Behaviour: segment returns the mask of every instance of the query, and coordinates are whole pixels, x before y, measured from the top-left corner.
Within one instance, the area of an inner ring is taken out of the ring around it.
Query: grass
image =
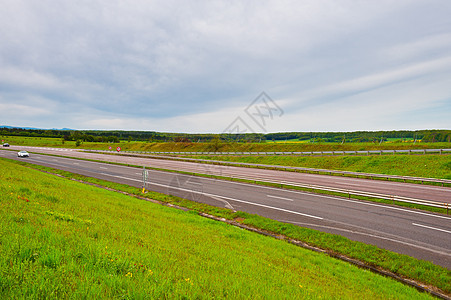
[[[233,162],[253,163],[273,165],[289,166],[324,169],[349,171],[380,174],[408,176],[444,179],[451,179],[451,155],[429,154],[431,155],[405,155],[363,156],[326,156],[322,157],[296,156],[197,156],[196,158],[212,160],[217,160]]]
[[[235,212],[156,193],[148,193],[151,198],[191,208],[192,212],[177,211],[107,191],[101,190],[24,168],[3,158],[0,167],[0,190],[5,197],[0,202],[0,227],[1,231],[0,250],[0,296],[14,298],[26,296],[34,297],[80,295],[86,294],[90,298],[130,297],[135,298],[145,295],[150,297],[251,298],[313,298],[324,297],[329,298],[372,297],[409,298],[423,296],[406,287],[393,287],[380,277],[333,260],[323,255],[290,246],[283,242],[264,237],[198,217],[194,214],[200,211],[229,219],[240,219],[242,223],[301,240],[336,253],[341,253],[420,281],[437,286],[448,293],[451,289],[449,270],[429,263],[336,236],[239,212]],[[139,192],[136,188],[83,177],[61,171],[64,175],[94,182],[132,193]]]

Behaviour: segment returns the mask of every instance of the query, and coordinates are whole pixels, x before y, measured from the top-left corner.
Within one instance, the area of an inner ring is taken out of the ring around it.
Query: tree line
[[[203,134],[199,133],[172,133],[149,131],[125,131],[113,130],[109,131],[101,130],[56,130],[32,129],[4,127],[0,129],[0,135],[7,136],[41,137],[56,138],[60,138],[66,141],[103,142],[136,141],[159,142],[213,142],[218,140],[226,142],[256,142],[297,140],[315,142],[380,142],[388,139],[411,140],[420,140],[423,142],[451,142],[451,130],[422,130],[410,131],[406,130],[398,131],[366,131],[344,132],[291,132],[269,133],[265,134],[259,133],[249,133],[235,134],[225,133],[219,134],[207,133]]]

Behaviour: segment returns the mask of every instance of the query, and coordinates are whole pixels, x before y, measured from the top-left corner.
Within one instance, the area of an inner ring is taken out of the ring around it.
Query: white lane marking
[[[282,200],[293,201],[295,200],[291,199],[283,197],[275,196],[271,195],[267,195],[267,197],[279,199]]]
[[[421,227],[430,229],[444,232],[451,234],[451,231],[446,230],[438,228],[428,226],[420,224],[414,223],[412,223],[412,225]]]
[[[248,204],[262,207],[281,211],[290,213],[304,216],[316,219],[323,220],[323,218],[311,215],[289,210],[271,206],[251,202],[237,199],[228,197],[225,196],[212,194],[203,192],[199,192],[192,190],[171,186],[171,189],[178,189],[178,190],[201,194],[206,196],[213,197],[213,198],[217,197],[225,199],[232,201],[244,203]],[[101,173],[101,174],[113,177],[120,178],[133,181],[141,182],[141,180],[134,179],[121,176],[107,174],[105,173]],[[160,184],[152,182],[151,185],[155,185],[165,187],[169,187],[168,185]]]
[[[200,185],[204,185],[202,183],[192,182],[189,181],[185,183],[189,184]]]
[[[80,163],[75,162],[72,164],[76,165],[80,165]]]
[[[222,199],[218,197],[211,197],[225,204],[225,208],[227,208],[231,209],[235,211],[235,208],[226,200]]]
[[[107,170],[109,168],[103,167],[101,165],[100,169],[104,169]]]
[[[450,256],[450,253],[436,250],[415,244],[399,240],[387,237],[379,236],[374,234],[366,233],[361,232],[357,231],[334,227],[314,224],[290,221],[282,221],[282,222],[300,225],[315,227],[323,228],[341,231],[356,234],[367,236],[383,240],[386,240],[401,244],[404,244],[408,246],[417,248],[440,254],[443,255]]]
[[[361,184],[355,184],[344,182],[335,182],[335,183],[347,185],[356,186],[361,186]]]

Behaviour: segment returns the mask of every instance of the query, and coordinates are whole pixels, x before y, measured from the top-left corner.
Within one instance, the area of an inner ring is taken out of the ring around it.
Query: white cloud
[[[51,74],[40,73],[33,70],[19,68],[13,67],[2,66],[0,73],[0,84],[6,85],[14,87],[20,87],[42,89],[59,89],[61,86],[61,82]]]
[[[263,90],[284,105],[288,111],[286,119],[294,118],[273,127],[280,131],[302,130],[296,121],[306,107],[336,111],[357,94],[363,107],[381,95],[397,103],[411,93],[417,93],[433,78],[441,83],[449,75],[451,42],[449,16],[451,12],[451,2],[437,0],[431,3],[420,0],[380,1],[375,2],[342,0],[336,1],[208,1],[204,2],[156,1],[89,1],[67,2],[44,0],[39,2],[19,1],[3,1],[0,17],[0,104],[5,105],[17,99],[43,98],[58,103],[50,112],[62,117],[50,120],[41,118],[27,119],[37,127],[53,127],[131,129],[190,131],[219,130]],[[16,111],[2,118],[2,123],[16,123],[21,117]],[[317,114],[321,122],[318,128],[335,128],[335,123]],[[356,118],[352,124],[355,130],[365,129],[368,123]],[[402,127],[402,118],[390,120],[387,126]],[[425,95],[419,101],[424,107],[433,107]],[[443,85],[438,85],[439,94],[448,94]],[[409,82],[415,82],[410,91],[402,87]],[[406,115],[411,112],[401,110],[398,114]],[[419,118],[423,125],[432,124]]]

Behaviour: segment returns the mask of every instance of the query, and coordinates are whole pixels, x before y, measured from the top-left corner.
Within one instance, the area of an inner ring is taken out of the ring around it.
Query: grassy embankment
[[[207,220],[195,215],[195,211],[203,211],[230,219],[241,218],[243,223],[286,235],[353,256],[423,282],[435,285],[450,293],[450,271],[429,263],[331,235],[269,220],[256,216],[207,206],[174,197],[151,193],[151,197],[191,208],[192,212],[178,211],[111,192],[69,181],[22,167],[3,158],[0,167],[0,190],[3,196],[0,203],[0,271],[0,295],[7,297],[70,297],[107,298],[119,296],[138,297],[142,296],[159,297],[167,296],[253,298],[296,297],[316,297],[416,298],[424,295],[392,281],[318,254],[266,237],[259,236],[227,225]],[[93,180],[113,187],[136,192],[134,188]]]

